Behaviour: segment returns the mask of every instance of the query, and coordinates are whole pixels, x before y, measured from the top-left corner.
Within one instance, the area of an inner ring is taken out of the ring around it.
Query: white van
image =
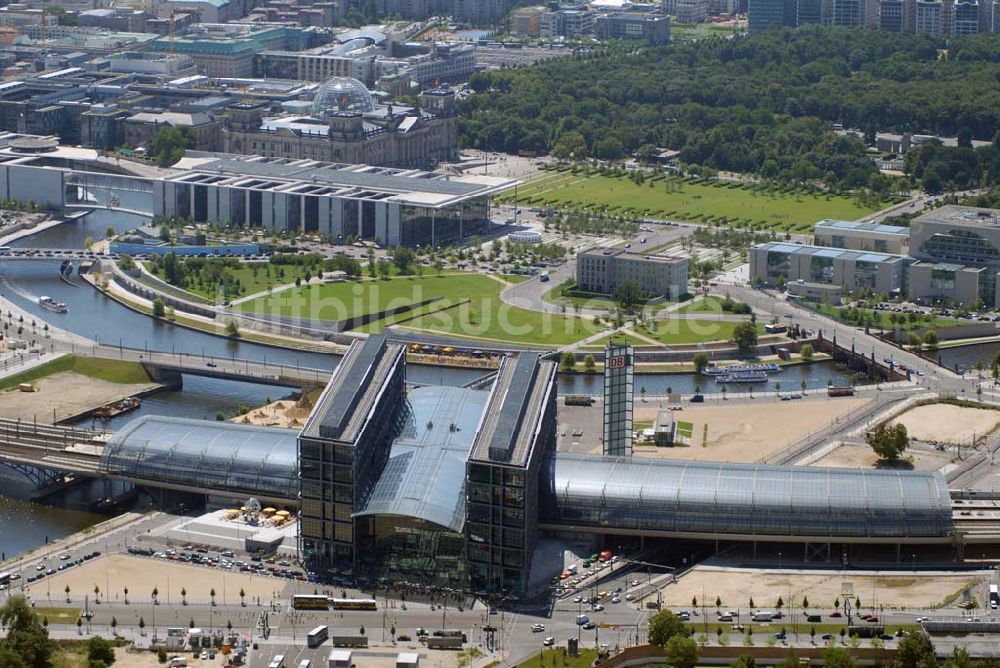
[[[269,664],[269,668],[284,668],[285,664],[285,658],[283,654],[279,654],[274,656]]]
[[[771,622],[773,618],[773,613],[762,611],[754,613],[751,619],[755,622]]]
[[[311,662],[309,659],[303,659],[298,663],[298,668],[310,668]]]
[[[585,614],[579,614],[576,618],[576,624],[580,626],[586,625],[590,622],[589,617]]]

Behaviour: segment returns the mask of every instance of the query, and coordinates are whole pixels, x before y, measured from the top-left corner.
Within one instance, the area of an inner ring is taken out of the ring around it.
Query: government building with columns
[[[362,82],[348,77],[336,77],[324,83],[316,92],[310,115],[265,116],[270,108],[265,104],[241,104],[232,108],[223,131],[224,152],[280,158],[305,159],[327,162],[409,168],[432,168],[442,161],[458,159],[458,121],[455,111],[455,96],[451,90],[433,89],[419,93],[417,108],[390,104],[378,104]]]

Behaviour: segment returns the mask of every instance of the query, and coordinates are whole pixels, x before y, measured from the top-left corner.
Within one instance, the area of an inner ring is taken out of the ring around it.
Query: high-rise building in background
[[[879,8],[879,29],[884,31],[897,33],[904,32],[905,28],[904,17],[904,8],[907,0],[881,0]]]
[[[631,346],[609,342],[605,350],[604,387],[603,448],[603,454],[611,456],[632,456],[633,400],[633,368],[634,352]]]
[[[975,0],[965,0],[963,1],[954,3],[951,8],[951,14],[949,24],[949,30],[952,35],[965,36],[979,34],[980,30],[980,14],[979,3]]]
[[[943,34],[942,22],[943,14],[943,6],[941,0],[916,0],[915,25],[915,31],[918,33],[924,33],[932,35],[939,35]]]
[[[748,31],[754,33],[774,27],[794,26],[798,23],[796,13],[789,11],[789,3],[785,0],[749,0],[748,11]],[[795,10],[794,4],[790,9]]]
[[[820,24],[829,23],[829,12],[823,9],[829,9],[831,3],[827,0],[799,0],[795,4],[795,25]]]
[[[838,26],[877,28],[878,24],[878,0],[832,0],[831,23]]]
[[[699,23],[705,21],[708,16],[708,0],[677,0],[676,5],[676,19],[678,23],[691,24]]]

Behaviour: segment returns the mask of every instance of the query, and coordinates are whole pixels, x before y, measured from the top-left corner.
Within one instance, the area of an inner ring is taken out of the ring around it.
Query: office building
[[[952,205],[947,205],[920,215],[912,220],[910,226],[910,255],[919,260],[981,266],[1000,267],[1000,210]]]
[[[150,151],[154,139],[161,129],[171,127],[185,127],[191,130],[195,139],[194,145],[188,148],[201,151],[217,151],[221,149],[221,121],[211,113],[185,113],[169,111],[157,113],[153,112],[139,112],[124,119],[124,143],[131,148],[142,147]]]
[[[694,24],[704,22],[708,16],[708,0],[677,0],[675,12],[675,17],[678,23],[689,24]]]
[[[507,3],[503,0],[454,0],[452,17],[455,21],[475,26],[493,26],[499,24],[507,8]]]
[[[873,28],[878,28],[878,0],[831,0],[831,25],[841,26]]]
[[[610,14],[596,16],[595,24],[595,34],[600,39],[628,39],[645,40],[652,45],[660,45],[670,43],[670,16],[632,12],[615,12]]]
[[[915,0],[915,29],[916,33],[924,33],[937,36],[943,34],[943,25],[948,25],[943,20],[943,3],[939,0]]]
[[[748,9],[748,30],[752,33],[760,32],[769,28],[778,28],[786,26],[794,26],[796,19],[795,15],[789,16],[789,8],[787,0],[749,0]]]
[[[905,294],[906,267],[913,262],[907,256],[776,242],[753,246],[750,251],[750,276],[753,283],[773,286],[801,282],[840,286],[845,292],[896,295]]]
[[[326,82],[316,90],[309,114],[265,115],[269,107],[263,103],[236,105],[231,109],[223,132],[225,152],[322,161],[397,167],[432,168],[442,161],[455,160],[458,155],[458,125],[453,92],[447,89],[434,89],[422,92],[418,97],[419,109],[397,104],[378,104],[363,83],[353,78],[337,77]]]
[[[795,25],[820,24],[829,24],[831,19],[830,12],[832,8],[832,4],[831,0],[798,0],[795,4]]]
[[[556,362],[531,352],[504,359],[492,387],[467,464],[466,491],[467,504],[466,555],[471,590],[494,595],[524,594],[528,589],[535,543],[538,533],[543,460],[554,455],[556,437]]]
[[[313,28],[304,29],[286,26],[256,26],[249,24],[216,24],[203,23],[192,26],[185,35],[161,37],[151,42],[150,49],[155,52],[186,55],[195,62],[200,73],[208,76],[234,78],[254,76],[254,62],[256,54],[267,49],[284,50],[300,50],[309,46],[313,36],[318,35]]]
[[[827,219],[819,222],[814,229],[814,243],[818,246],[896,254],[905,254],[908,247],[909,229],[905,227],[851,221],[831,220]]]
[[[351,236],[388,246],[421,246],[447,244],[485,231],[489,228],[490,195],[513,186],[515,182],[497,177],[462,175],[315,162],[311,160],[269,159],[260,156],[214,155],[184,159],[183,169],[154,182],[154,215],[166,218],[177,217],[199,222],[210,222],[320,235],[333,239]]]
[[[634,352],[632,346],[609,342],[605,348],[604,361],[604,387],[603,430],[602,434],[603,454],[610,456],[632,456],[634,381]]]
[[[975,0],[969,0],[962,2],[955,2],[951,7],[950,30],[950,34],[957,36],[966,36],[975,35],[980,32],[980,14],[979,3]]]
[[[359,520],[356,514],[364,509],[388,460],[393,439],[403,430],[405,422],[405,346],[387,343],[382,334],[351,346],[318,401],[298,440],[301,506],[300,549],[303,559],[311,568],[338,571],[351,575],[359,568],[359,546],[368,543],[371,537],[369,524]]]
[[[510,29],[512,34],[522,36],[528,36],[537,37],[541,35],[540,26],[541,15],[550,12],[545,6],[530,6],[528,7],[521,7],[512,11],[510,15]]]
[[[586,9],[562,9],[542,14],[539,20],[540,36],[544,38],[569,37],[577,37],[592,34],[594,30],[594,14]]]
[[[635,281],[644,293],[654,296],[665,296],[674,301],[687,293],[688,259],[683,257],[667,257],[635,253],[621,249],[598,247],[578,254],[576,278],[578,290],[610,295],[624,281]]]
[[[905,20],[904,18],[905,6],[910,0],[881,0],[879,4],[879,29],[888,32],[902,33],[905,29]]]

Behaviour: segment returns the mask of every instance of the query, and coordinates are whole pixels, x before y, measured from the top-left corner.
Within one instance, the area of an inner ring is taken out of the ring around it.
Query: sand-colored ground
[[[850,572],[824,571],[812,573],[698,566],[680,578],[677,584],[666,586],[663,590],[664,604],[672,606],[689,606],[693,597],[710,602],[713,608],[717,595],[725,608],[748,607],[751,596],[758,607],[773,607],[780,595],[787,605],[789,599],[799,602],[806,596],[812,609],[832,608],[834,601],[842,596],[842,583],[851,582],[855,596],[860,597],[863,606],[870,606],[873,602],[884,607],[928,609],[961,600],[957,596],[962,590],[979,585],[988,579],[989,572],[913,574],[901,572],[878,575],[861,575]]]
[[[181,604],[181,588],[186,589],[188,603],[207,603],[211,601],[210,590],[216,589],[218,603],[239,603],[239,590],[244,589],[248,603],[258,597],[263,601],[281,597],[288,581],[280,579],[126,555],[108,555],[55,574],[25,588],[40,605],[47,605],[50,599],[54,607],[66,602],[65,586],[69,584],[71,603],[82,606],[84,596],[89,595],[93,601],[95,586],[99,587],[101,600],[109,596],[114,600],[123,600],[125,586],[129,591],[129,600],[150,602],[153,587],[158,588],[160,604]]]
[[[312,405],[307,398],[303,397],[300,401],[286,400],[279,400],[253,410],[248,413],[232,418],[231,421],[242,424],[283,428],[302,429],[310,413]]]
[[[971,444],[974,437],[978,438],[994,430],[1000,423],[1000,411],[992,409],[984,409],[965,407],[948,404],[932,404],[913,408],[894,419],[892,424],[904,424],[911,438],[923,441],[956,444]]]
[[[386,648],[374,647],[364,651],[364,668],[394,668],[398,652],[410,651],[419,653],[421,664],[442,668],[451,668],[458,665],[459,652],[440,650],[429,650],[421,645],[415,646],[400,645],[396,647]],[[132,650],[124,647],[115,648],[115,668],[162,668],[163,664],[158,663],[156,652]],[[250,667],[254,668],[258,666],[266,666],[270,659],[280,646],[265,644],[257,651],[251,653]],[[191,667],[222,665],[220,659],[210,660],[202,660],[187,652],[182,652]],[[73,654],[67,662],[67,668],[83,668],[85,664],[80,655]],[[320,653],[325,658],[326,650],[320,649]]]
[[[867,398],[856,397],[824,401],[794,401],[782,402],[767,398],[758,399],[748,404],[731,402],[691,407],[685,405],[684,410],[674,412],[675,420],[692,423],[692,437],[690,446],[657,448],[652,446],[638,446],[633,449],[637,456],[706,461],[735,462],[756,462],[782,451],[808,435],[857,410],[868,402]],[[654,420],[659,408],[645,407],[640,404],[635,411],[635,421]],[[703,438],[707,424],[707,440]]]
[[[850,443],[840,445],[822,457],[810,463],[809,466],[820,467],[869,468],[874,468],[878,458],[867,444]],[[940,469],[951,461],[951,456],[946,452],[917,450],[912,447],[906,451],[903,458],[912,464],[912,470],[923,471],[932,471]]]
[[[35,420],[49,424],[154,387],[156,383],[138,384],[119,384],[93,378],[71,371],[63,371],[34,382],[36,392],[22,392],[15,390],[0,392],[0,415],[9,418],[20,418],[24,420]]]

